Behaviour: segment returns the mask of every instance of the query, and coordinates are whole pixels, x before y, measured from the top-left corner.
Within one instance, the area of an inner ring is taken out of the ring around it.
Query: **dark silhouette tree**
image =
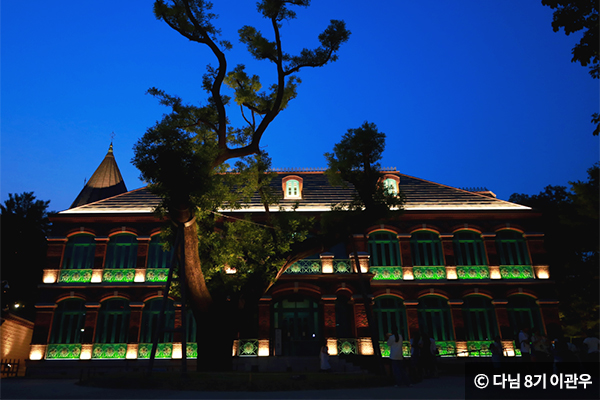
[[[148,130],[135,146],[133,162],[152,191],[163,198],[161,210],[183,231],[184,260],[187,295],[198,326],[198,343],[203,349],[198,358],[198,368],[217,368],[217,361],[231,357],[231,332],[228,319],[223,312],[229,297],[211,292],[210,282],[216,278],[210,273],[224,265],[203,264],[202,243],[214,243],[214,228],[214,211],[224,208],[236,208],[249,193],[261,188],[259,177],[240,182],[237,178],[249,172],[256,172],[254,155],[260,156],[259,144],[268,126],[297,94],[297,87],[301,80],[295,75],[304,68],[319,67],[336,60],[339,47],[350,37],[343,21],[332,20],[330,24],[318,37],[321,45],[315,49],[303,49],[298,56],[285,53],[280,31],[283,23],[296,17],[293,6],[308,7],[310,0],[263,0],[257,3],[257,11],[270,22],[273,38],[269,39],[254,27],[244,26],[238,31],[240,40],[254,58],[272,63],[276,72],[276,81],[263,91],[259,76],[248,74],[244,65],[238,65],[229,70],[225,51],[233,46],[220,38],[220,32],[213,24],[216,15],[211,12],[212,3],[202,0],[157,0],[154,5],[154,12],[157,18],[189,40],[205,46],[211,51],[217,62],[217,67],[209,66],[201,84],[208,95],[205,104],[200,106],[185,104],[182,99],[154,88],[148,91],[173,110]],[[228,118],[232,97],[224,94],[225,87],[231,88],[234,103],[240,108],[245,124],[239,127],[231,126]],[[227,162],[232,159],[240,160],[235,167],[236,174],[223,174],[230,166]],[[281,249],[290,244],[280,244],[276,248]],[[247,263],[257,261],[249,256]],[[270,203],[262,192],[265,204]],[[290,229],[297,222],[286,225]],[[270,234],[270,238],[277,238],[277,234]],[[285,232],[278,237],[289,237]],[[259,263],[252,268],[263,268]],[[230,229],[240,235],[244,233]]]
[[[547,186],[544,191],[536,195],[512,194],[509,201],[529,206],[542,212],[542,228],[545,233],[545,246],[550,262],[551,278],[558,283],[557,291],[562,328],[567,336],[579,336],[589,329],[598,329],[599,265],[599,206],[600,208],[599,164],[595,164],[588,172],[588,181],[570,182],[570,190],[563,186]]]
[[[35,312],[34,306],[37,292],[37,282],[41,279],[46,257],[46,236],[49,232],[50,226],[48,208],[50,201],[37,200],[33,192],[25,192],[21,194],[10,193],[8,199],[0,206],[1,236],[1,257],[2,267],[0,271],[3,289],[2,302],[2,309],[8,308],[11,312],[29,319],[33,319]]]
[[[389,222],[393,217],[392,213],[400,214],[404,203],[404,197],[402,193],[393,191],[384,185],[380,162],[385,146],[385,134],[379,131],[374,123],[365,122],[359,128],[349,129],[340,142],[335,145],[332,153],[325,153],[328,164],[327,174],[331,185],[343,185],[352,184],[355,190],[354,200],[347,204],[337,204],[331,214],[324,216],[324,222],[325,232],[344,232],[344,241],[352,249],[356,270],[360,277],[360,289],[370,331],[371,340],[375,355],[379,363],[379,372],[384,373],[379,344],[379,336],[374,318],[369,295],[368,282],[361,272],[356,242],[353,234],[364,232],[366,228],[384,219]]]
[[[572,62],[578,62],[583,66],[589,66],[589,72],[593,79],[598,79],[600,76],[600,71],[599,52],[600,48],[598,12],[598,0],[542,0],[542,4],[556,10],[553,15],[552,27],[555,33],[563,28],[566,35],[583,30],[583,35],[580,41],[572,50]],[[600,116],[597,112],[592,115],[592,123],[597,124],[593,134],[597,136],[600,132]]]

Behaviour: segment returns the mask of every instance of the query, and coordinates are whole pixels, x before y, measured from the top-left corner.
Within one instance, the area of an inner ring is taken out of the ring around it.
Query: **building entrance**
[[[276,340],[280,340],[281,349],[279,355],[288,356],[312,356],[317,357],[319,353],[320,345],[322,339],[319,321],[319,308],[317,303],[311,299],[303,298],[290,298],[275,303],[273,308],[274,318],[274,328],[276,332]]]

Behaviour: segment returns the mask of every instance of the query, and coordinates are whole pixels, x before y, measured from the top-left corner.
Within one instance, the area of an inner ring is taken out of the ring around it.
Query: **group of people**
[[[392,368],[392,372],[397,386],[405,385],[410,386],[414,383],[420,382],[425,378],[438,378],[437,365],[437,347],[434,339],[425,331],[421,331],[410,339],[410,364],[408,368],[410,375],[407,372],[407,366],[404,362],[403,349],[403,339],[396,328],[392,333],[387,333],[387,344],[390,349],[390,357]]]
[[[538,362],[553,363],[555,372],[560,370],[561,363],[598,363],[600,360],[600,341],[593,331],[588,331],[580,346],[577,346],[563,337],[557,338],[551,341],[541,331],[534,331],[531,334],[528,327],[523,327],[518,335],[517,341],[518,347],[521,353],[521,360],[524,362]],[[494,352],[490,345],[490,350],[492,350],[492,357],[494,357]]]

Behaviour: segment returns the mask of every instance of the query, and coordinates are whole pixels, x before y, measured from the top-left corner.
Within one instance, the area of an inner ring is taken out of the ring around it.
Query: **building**
[[[401,220],[374,226],[355,235],[361,270],[369,280],[375,322],[379,327],[382,353],[387,354],[382,335],[398,325],[405,339],[412,337],[421,329],[428,331],[435,339],[441,356],[488,356],[488,343],[497,335],[501,335],[507,355],[515,355],[514,341],[520,328],[526,326],[552,334],[560,330],[557,303],[543,246],[544,235],[538,229],[538,213],[527,207],[497,199],[492,192],[463,190],[427,181],[391,170],[384,173],[385,185],[406,195],[405,211]],[[145,188],[127,191],[113,155],[112,144],[106,157],[71,207],[52,217],[53,231],[48,240],[48,264],[43,277],[29,358],[47,364],[52,360],[141,359],[150,357],[152,328],[156,323],[168,270],[169,255],[163,251],[159,233],[163,222],[152,212],[160,201]],[[316,355],[321,342],[326,340],[330,354],[373,354],[365,310],[358,287],[358,274],[349,250],[342,246],[336,246],[328,252],[296,262],[262,298],[258,308],[256,325],[234,343],[232,354],[239,356],[281,356]],[[317,214],[329,210],[331,204],[350,199],[353,189],[332,188],[321,170],[279,170],[273,184],[283,197],[282,205],[298,203],[300,212]],[[167,334],[159,347],[158,358],[182,358],[182,345]],[[178,304],[172,301],[167,310],[167,323],[177,327],[185,317]],[[194,340],[194,323],[189,323],[187,356],[194,359],[200,350]],[[262,213],[259,202],[252,202],[244,212]]]

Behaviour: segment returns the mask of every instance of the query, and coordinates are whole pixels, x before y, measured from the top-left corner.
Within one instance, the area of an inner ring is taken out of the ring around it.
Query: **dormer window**
[[[387,192],[393,195],[398,195],[399,191],[399,177],[392,175],[385,175],[382,182],[383,184],[384,189],[385,188]]]
[[[282,179],[282,183],[284,194],[284,199],[302,199],[302,184],[303,182],[301,177],[295,176],[288,176]]]

